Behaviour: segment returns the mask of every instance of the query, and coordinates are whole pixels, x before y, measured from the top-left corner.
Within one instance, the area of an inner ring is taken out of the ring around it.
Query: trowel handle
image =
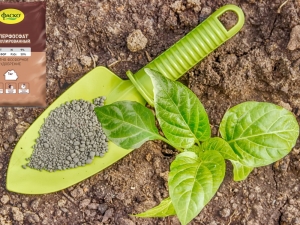
[[[244,15],[242,10],[238,7],[234,5],[225,5],[217,10],[204,21],[191,31],[185,36],[172,46],[140,70],[134,75],[129,71],[126,73],[132,82],[149,104],[153,105],[153,86],[149,76],[145,75],[144,69],[149,68],[159,72],[170,79],[175,80],[179,78],[183,75],[196,64],[199,62],[211,52],[233,36],[241,29],[244,23]],[[231,11],[236,13],[238,19],[236,25],[227,30],[218,18],[227,11]]]

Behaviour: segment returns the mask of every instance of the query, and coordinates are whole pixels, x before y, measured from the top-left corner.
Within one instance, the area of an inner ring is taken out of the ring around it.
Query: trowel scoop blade
[[[130,100],[139,102],[145,105],[145,101],[134,87],[129,80],[123,80],[121,79],[105,67],[96,67],[74,84],[52,103],[34,122],[21,137],[12,154],[7,171],[6,187],[9,191],[26,194],[42,194],[54,192],[64,189],[89,177],[106,168],[132,151],[126,150],[119,147],[110,142],[108,145],[109,149],[103,158],[95,157],[91,164],[67,170],[51,172],[45,171],[40,171],[29,168],[23,169],[22,166],[29,162],[25,159],[30,157],[33,151],[33,146],[36,140],[39,136],[39,131],[45,119],[51,111],[67,101],[71,101],[77,99],[83,99],[92,102],[93,99],[100,96],[107,96],[106,102],[110,103],[121,100]]]

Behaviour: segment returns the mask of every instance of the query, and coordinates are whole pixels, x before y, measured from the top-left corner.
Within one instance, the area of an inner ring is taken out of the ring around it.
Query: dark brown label
[[[40,52],[45,51],[46,47],[45,42],[46,35],[45,30],[45,24],[46,2],[30,2],[10,3],[0,2],[0,18],[5,18],[5,15],[12,15],[9,12],[5,14],[5,9],[15,9],[19,10],[24,14],[24,18],[21,22],[14,24],[6,24],[0,21],[0,47],[31,47],[31,52]],[[22,43],[15,43],[11,40],[16,40]],[[26,43],[26,40],[30,40],[30,43]],[[21,41],[24,40],[24,42]]]
[[[45,22],[46,6],[46,2],[32,2],[6,3],[0,2],[0,106],[31,106],[46,107],[46,45]]]

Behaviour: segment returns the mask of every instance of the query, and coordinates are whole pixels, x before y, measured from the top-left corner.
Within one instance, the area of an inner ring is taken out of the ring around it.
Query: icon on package
[[[15,94],[16,92],[16,84],[14,83],[6,83],[6,94]]]
[[[3,94],[4,92],[4,87],[3,83],[0,83],[0,94]]]
[[[17,80],[18,78],[18,76],[14,70],[9,70],[4,74],[5,80]]]
[[[19,83],[19,94],[29,94],[29,83]]]

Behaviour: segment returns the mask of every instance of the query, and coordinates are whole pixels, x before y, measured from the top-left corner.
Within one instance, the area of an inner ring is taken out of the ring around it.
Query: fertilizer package
[[[33,107],[46,107],[46,33],[45,26],[46,2],[20,2],[16,3],[0,2],[0,107],[5,106],[13,106],[20,107],[24,106]]]

